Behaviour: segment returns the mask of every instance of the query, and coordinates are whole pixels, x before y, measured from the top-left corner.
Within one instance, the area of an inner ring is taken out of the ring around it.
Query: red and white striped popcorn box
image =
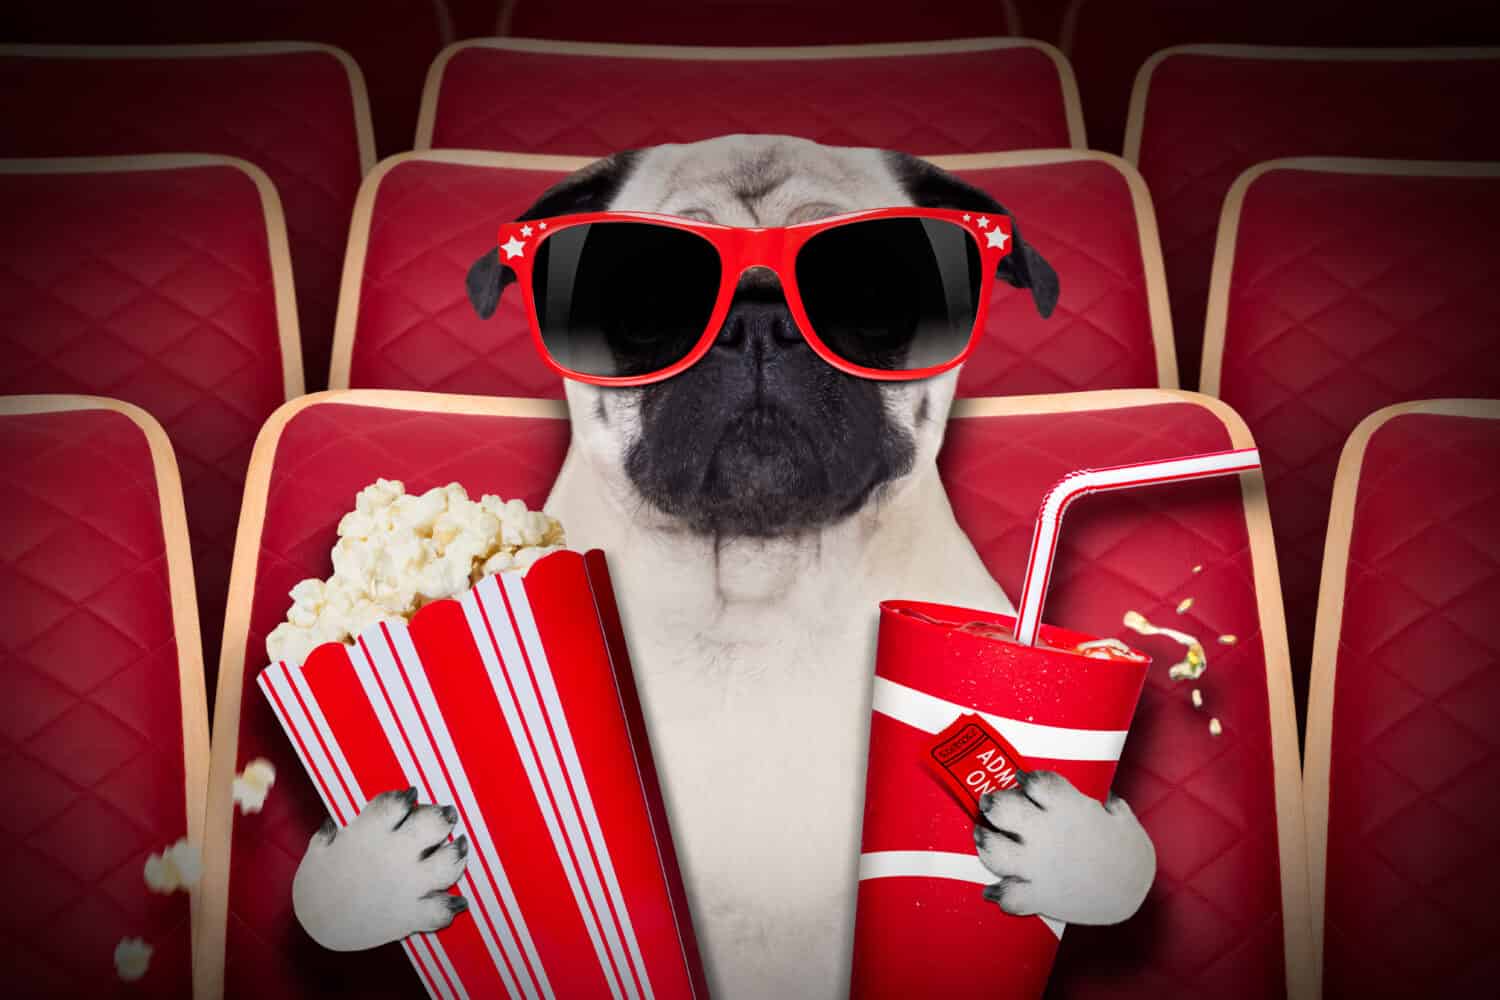
[[[1062,923],[1038,916],[1012,917],[981,896],[981,889],[999,879],[978,860],[973,837],[974,816],[934,772],[931,751],[934,739],[961,717],[975,713],[1009,744],[1023,770],[1056,770],[1086,794],[1105,800],[1145,678],[1150,658],[1096,659],[1072,651],[1094,637],[1043,625],[1037,645],[1025,646],[961,625],[983,621],[1008,633],[1016,622],[1009,616],[922,602],[886,601],[881,606],[859,874],[851,996],[861,999],[978,995],[1016,999],[1042,996],[1063,930]]]
[[[452,836],[468,835],[470,848],[467,870],[454,890],[469,899],[469,910],[444,931],[411,936],[401,943],[432,998],[703,998],[706,986],[604,555],[597,551],[550,553],[524,573],[497,573],[460,596],[426,605],[406,624],[383,624],[365,631],[353,645],[325,644],[298,666],[278,662],[259,673],[259,682],[336,823],[348,824],[370,798],[384,791],[415,787],[422,802],[452,805],[460,816]]]

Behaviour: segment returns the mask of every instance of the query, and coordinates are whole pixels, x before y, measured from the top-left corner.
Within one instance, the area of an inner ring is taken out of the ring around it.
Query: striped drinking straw
[[[1050,578],[1063,514],[1073,501],[1090,493],[1111,491],[1240,473],[1260,468],[1260,461],[1257,448],[1234,450],[1072,472],[1060,479],[1049,491],[1042,503],[1034,531],[1030,554],[1022,584],[1014,635],[1016,643],[1034,646],[1041,621],[1041,608]]]

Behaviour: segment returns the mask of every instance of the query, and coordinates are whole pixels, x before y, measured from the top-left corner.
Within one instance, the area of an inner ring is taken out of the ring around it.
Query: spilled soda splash
[[[1197,638],[1181,630],[1155,625],[1138,612],[1132,610],[1125,613],[1122,623],[1128,628],[1144,636],[1163,635],[1186,647],[1186,653],[1183,659],[1169,668],[1169,677],[1175,681],[1200,678],[1206,669],[1207,661],[1203,646]]]

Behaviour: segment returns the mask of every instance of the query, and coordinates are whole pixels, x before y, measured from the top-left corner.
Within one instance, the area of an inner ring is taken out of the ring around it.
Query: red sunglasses
[[[965,361],[983,324],[998,263],[1012,250],[1010,218],[955,210],[902,207],[856,212],[786,227],[740,228],[651,213],[603,211],[505,224],[499,235],[500,262],[514,272],[522,290],[534,342],[549,366],[564,376],[597,385],[638,386],[669,378],[699,361],[717,340],[745,271],[759,266],[776,273],[796,327],[810,347],[829,364],[854,376],[880,380],[911,380],[934,376]]]

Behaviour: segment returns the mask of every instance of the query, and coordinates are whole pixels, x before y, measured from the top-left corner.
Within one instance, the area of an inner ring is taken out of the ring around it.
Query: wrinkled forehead
[[[880,150],[826,146],[802,139],[779,136],[728,136],[696,143],[655,147],[645,151],[610,206],[614,209],[657,212],[738,226],[774,226],[789,225],[850,211],[912,204],[909,195],[897,181]]]

